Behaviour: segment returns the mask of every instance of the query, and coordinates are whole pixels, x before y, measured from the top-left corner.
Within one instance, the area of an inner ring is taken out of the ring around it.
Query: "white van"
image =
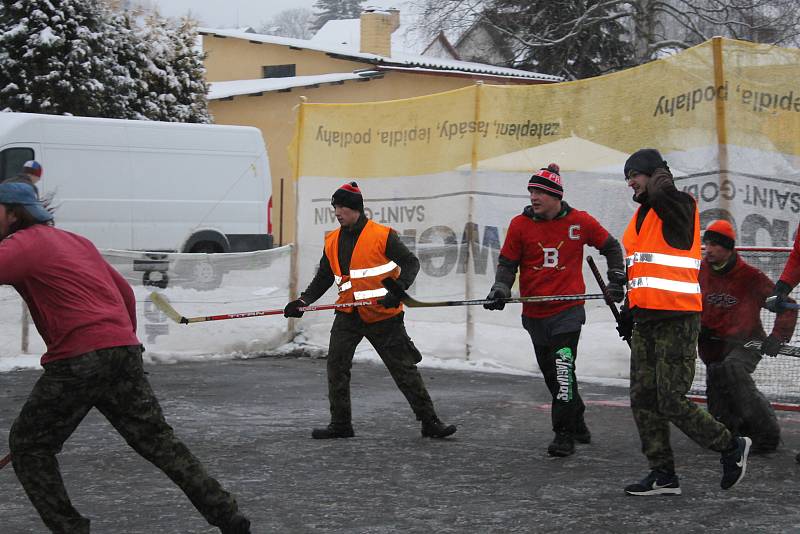
[[[0,181],[17,174],[26,160],[35,159],[43,165],[43,177],[37,185],[43,199],[52,196],[57,226],[88,237],[99,248],[169,252],[238,252],[272,248],[272,237],[269,233],[268,206],[271,194],[271,181],[266,150],[260,131],[251,127],[191,124],[61,116],[21,113],[0,113]]]

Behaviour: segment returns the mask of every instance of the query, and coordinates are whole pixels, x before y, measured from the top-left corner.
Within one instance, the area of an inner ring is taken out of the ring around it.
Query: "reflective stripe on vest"
[[[392,261],[390,261],[386,264],[374,267],[362,269],[351,269],[350,274],[350,279],[364,278],[381,275],[390,272],[398,267],[396,263]]]
[[[639,277],[628,282],[628,289],[645,288],[652,288],[681,293],[692,294],[700,294],[700,285],[687,282],[680,282],[661,278],[649,277]]]
[[[630,267],[635,263],[652,263],[672,267],[677,267],[689,269],[700,269],[701,260],[692,258],[658,253],[637,252],[626,258],[626,266]]]
[[[371,298],[375,298],[384,296],[389,292],[384,288],[379,289],[360,291],[355,291],[354,296],[356,300],[366,300]]]
[[[338,259],[338,241],[341,229],[329,233],[325,239],[325,254],[331,267],[339,292],[337,303],[349,303],[383,297],[388,293],[381,282],[384,278],[390,277],[396,279],[399,275],[400,269],[395,262],[386,257],[385,252],[390,228],[368,220],[358,237],[350,259],[350,271],[348,275],[342,274]],[[361,306],[356,311],[364,321],[370,323],[386,319],[402,312],[402,306],[395,308],[385,308],[379,305]],[[352,308],[337,310],[344,313],[354,313]]]
[[[646,215],[638,233],[636,229],[636,222],[639,211],[634,214],[623,236],[623,244],[627,253],[626,264],[628,271],[628,297],[630,306],[648,309],[678,311],[702,311],[702,297],[698,279],[701,260],[699,228],[699,214],[695,206],[693,239],[689,250],[676,249],[667,243],[663,235],[663,222],[652,208]]]

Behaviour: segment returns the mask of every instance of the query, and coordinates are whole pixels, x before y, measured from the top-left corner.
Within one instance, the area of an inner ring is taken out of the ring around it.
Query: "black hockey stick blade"
[[[598,268],[592,256],[587,256],[586,260],[604,296],[604,300],[609,307],[618,326],[620,325],[621,318],[621,314],[613,300],[608,297],[607,287]],[[631,345],[630,336],[623,338],[629,346]]]

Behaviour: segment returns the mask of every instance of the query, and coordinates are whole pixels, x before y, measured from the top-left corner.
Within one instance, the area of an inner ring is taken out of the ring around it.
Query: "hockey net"
[[[760,390],[773,404],[780,406],[785,405],[790,409],[800,408],[800,359],[792,356],[779,355],[775,357],[763,357],[752,376]],[[778,281],[792,248],[772,247],[737,247],[737,252],[744,261],[762,271],[773,281]],[[706,367],[698,357],[694,383],[691,390],[691,394],[705,395]],[[771,333],[776,315],[762,308],[761,318],[766,334]],[[800,320],[788,344],[800,346]],[[796,290],[791,294],[797,301],[800,297],[800,293]]]
[[[179,361],[240,354],[244,357],[255,357],[286,343],[288,339],[287,322],[282,315],[200,324],[189,326],[175,323],[159,310],[150,299],[151,291],[161,292],[185,316],[202,316],[283,308],[289,298],[288,285],[290,268],[291,246],[268,250],[240,253],[188,254],[108,250],[100,250],[103,256],[130,284],[136,297],[137,335],[146,348],[145,358],[156,361]],[[18,358],[35,361],[46,349],[16,291],[11,286],[0,286],[0,333],[4,341],[0,346],[0,369],[13,368]]]

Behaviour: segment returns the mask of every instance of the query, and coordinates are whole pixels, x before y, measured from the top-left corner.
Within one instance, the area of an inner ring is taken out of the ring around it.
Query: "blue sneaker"
[[[720,461],[722,465],[723,473],[720,485],[723,490],[731,489],[744,477],[746,470],[747,460],[750,450],[753,441],[748,437],[735,437],[736,448],[728,453],[723,453]]]
[[[653,470],[648,476],[638,483],[628,485],[625,489],[625,493],[629,495],[641,496],[656,495],[681,495],[681,490],[679,484],[679,480],[676,474],[663,472],[664,471]]]

